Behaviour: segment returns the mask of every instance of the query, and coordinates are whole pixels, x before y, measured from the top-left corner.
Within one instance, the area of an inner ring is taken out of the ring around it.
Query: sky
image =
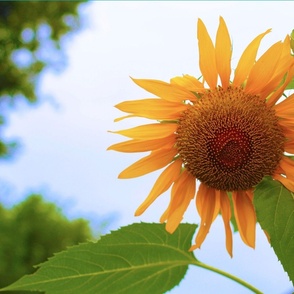
[[[254,37],[272,27],[272,32],[265,37],[260,48],[260,54],[274,43],[285,38],[293,28],[294,2],[244,2],[227,1],[209,2],[188,1],[162,2],[89,2],[81,11],[84,21],[83,29],[75,35],[64,40],[63,49],[67,65],[61,72],[47,71],[40,80],[38,87],[41,103],[33,107],[21,104],[10,114],[5,136],[20,139],[22,146],[21,151],[15,159],[7,162],[1,162],[0,177],[0,201],[10,206],[18,202],[31,193],[42,193],[48,200],[57,203],[69,217],[84,217],[90,220],[94,230],[100,230],[102,221],[108,223],[104,233],[135,222],[157,222],[168,204],[169,194],[165,193],[141,217],[134,217],[134,212],[148,194],[160,172],[155,172],[139,178],[119,181],[117,174],[144,154],[127,154],[106,150],[109,145],[122,141],[123,137],[107,132],[135,126],[142,122],[136,118],[114,123],[115,118],[124,115],[112,106],[122,101],[151,97],[132,82],[130,77],[157,79],[168,81],[172,77],[184,74],[199,76],[196,30],[197,19],[201,17],[214,40],[220,16],[225,18],[233,43],[233,68],[244,49]],[[196,253],[197,258],[203,262],[226,271],[243,279],[265,293],[276,294],[286,294],[293,290],[288,278],[258,225],[257,231],[256,250],[252,249],[243,244],[238,234],[234,235],[234,258],[230,258],[225,249],[224,229],[221,219],[217,217],[204,244]],[[214,273],[191,267],[182,283],[169,293],[235,293],[251,293],[239,285]],[[182,222],[199,223],[199,218],[192,202]]]

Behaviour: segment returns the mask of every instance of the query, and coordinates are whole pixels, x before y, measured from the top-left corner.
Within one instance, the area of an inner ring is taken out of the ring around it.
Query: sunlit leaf
[[[141,293],[163,293],[171,289],[182,280],[187,270],[188,265],[196,261],[193,253],[188,251],[191,245],[191,240],[197,225],[181,224],[173,234],[167,233],[163,224],[152,224],[140,223],[124,227],[103,237],[96,243],[88,243],[73,247],[58,254],[41,265],[35,274],[25,276],[13,284],[1,290],[21,290],[44,291],[48,294],[68,293],[75,294],[88,293],[86,294],[97,293]]]
[[[254,199],[254,203],[257,215],[257,219],[261,225],[262,229],[266,231],[270,238],[270,242],[277,256],[292,282],[294,281],[294,230],[294,201],[293,194],[284,187],[280,182],[269,179],[265,179],[256,188]]]

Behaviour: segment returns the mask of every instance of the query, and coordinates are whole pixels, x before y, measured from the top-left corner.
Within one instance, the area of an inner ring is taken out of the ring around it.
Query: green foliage
[[[53,65],[59,66],[64,58],[60,58],[60,43],[63,36],[78,29],[80,25],[78,10],[81,1],[67,2],[36,2],[32,1],[26,2],[0,1],[0,101],[2,106],[0,113],[0,125],[3,125],[4,118],[8,109],[21,97],[26,99],[26,101],[33,102],[37,102],[36,85],[40,73],[46,68]],[[6,157],[12,153],[15,142],[8,142],[4,138],[0,138],[0,157]]]
[[[163,224],[151,224],[141,223],[128,226],[103,237],[96,243],[88,243],[73,247],[63,252],[57,254],[41,265],[37,272],[32,275],[25,276],[3,290],[21,290],[44,291],[48,294],[69,293],[73,294],[88,293],[119,293],[123,294],[138,293],[144,294],[155,293],[163,293],[171,289],[181,281],[187,271],[188,265],[196,262],[193,253],[188,251],[192,237],[195,231],[196,225],[183,224],[172,234],[167,233]]]
[[[48,257],[53,256],[53,253],[63,250],[70,246],[83,242],[92,238],[92,234],[88,222],[82,219],[68,220],[54,204],[44,202],[41,196],[37,195],[30,195],[25,201],[10,209],[6,209],[0,204],[0,287],[3,287],[15,281],[25,274],[33,273],[34,269],[33,266],[45,261]]]
[[[294,201],[293,194],[283,186],[280,182],[269,179],[264,179],[257,187],[255,192],[254,201],[258,222],[259,222],[263,230],[265,230],[269,236],[271,245],[292,282],[294,282],[294,264],[293,260],[294,244],[293,231],[294,233]]]

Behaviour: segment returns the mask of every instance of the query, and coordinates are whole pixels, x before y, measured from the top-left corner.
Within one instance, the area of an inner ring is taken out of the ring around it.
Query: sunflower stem
[[[194,262],[196,263],[192,263],[195,265],[206,269],[221,275],[232,280],[245,287],[253,292],[257,294],[262,294],[262,292],[253,286],[239,278],[231,274],[221,270],[217,268],[215,268],[211,266],[198,261]]]

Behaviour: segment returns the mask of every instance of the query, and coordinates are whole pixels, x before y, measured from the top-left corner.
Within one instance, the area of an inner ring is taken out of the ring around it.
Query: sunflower
[[[227,251],[232,257],[232,233],[230,223],[232,215],[234,215],[241,238],[248,246],[255,248],[256,215],[253,204],[254,188],[266,175],[280,182],[288,189],[294,193],[294,162],[288,155],[294,153],[294,94],[285,99],[280,99],[286,87],[294,76],[294,59],[290,52],[290,37],[286,36],[285,40],[274,44],[256,60],[257,52],[262,39],[270,30],[258,35],[247,47],[241,56],[233,75],[231,67],[232,45],[225,21],[221,16],[214,45],[203,22],[199,18],[197,29],[199,52],[199,65],[202,76],[201,80],[189,75],[172,78],[169,83],[157,80],[143,79],[132,79],[136,84],[157,97],[123,102],[115,106],[120,110],[130,114],[119,119],[130,117],[141,117],[154,120],[152,123],[114,132],[131,139],[120,143],[112,145],[107,149],[123,152],[143,152],[150,151],[150,154],[137,161],[120,173],[119,178],[129,178],[138,177],[159,169],[165,168],[159,176],[148,196],[135,212],[136,216],[140,215],[163,193],[171,188],[170,203],[160,218],[160,222],[166,222],[166,230],[171,233],[177,228],[191,200],[195,198],[197,208],[201,221],[192,250],[200,248],[208,233],[211,226],[217,215],[221,214],[225,230]],[[196,179],[198,185],[196,193]]]

